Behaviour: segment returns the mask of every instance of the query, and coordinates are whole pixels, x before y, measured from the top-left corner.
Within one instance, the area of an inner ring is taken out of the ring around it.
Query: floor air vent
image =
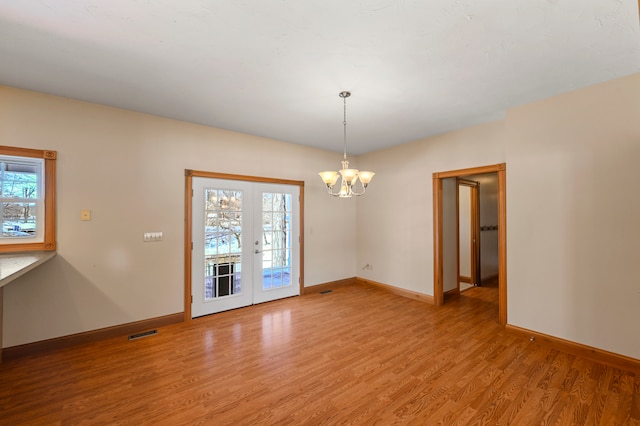
[[[321,291],[320,294],[327,294],[332,292],[332,290],[323,290],[325,291]]]
[[[158,333],[157,330],[149,330],[151,331],[147,331],[135,334],[130,335],[128,339],[130,340],[134,340],[145,337],[157,334]]]

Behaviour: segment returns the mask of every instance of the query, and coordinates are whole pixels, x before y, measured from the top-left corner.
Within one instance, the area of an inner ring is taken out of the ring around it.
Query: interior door
[[[192,238],[193,244],[191,260],[192,294],[192,318],[299,294],[299,251],[299,187],[294,185],[283,185],[221,179],[194,177],[192,183]]]

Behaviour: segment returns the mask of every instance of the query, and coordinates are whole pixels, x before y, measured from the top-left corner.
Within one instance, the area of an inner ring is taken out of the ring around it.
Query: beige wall
[[[327,195],[316,171],[338,166],[342,155],[314,149],[177,121],[0,86],[0,145],[58,150],[57,220],[58,257],[6,286],[4,292],[4,347],[12,346],[165,315],[183,311],[184,169],[192,169],[299,180],[305,180],[305,277],[307,286],[356,276],[355,200],[337,200]],[[165,239],[159,243],[142,243],[143,232],[162,231]],[[80,222],[80,209],[92,209],[91,222]]]
[[[638,332],[640,321],[640,282],[636,276],[640,250],[640,199],[638,188],[640,176],[640,73],[509,110],[506,118],[507,158],[508,317],[511,324],[640,359],[640,340]]]
[[[358,220],[357,224],[358,236],[358,275],[372,280],[433,296],[433,232],[432,173],[505,162],[504,122],[500,121],[477,126],[361,156],[357,159],[361,166],[377,172],[368,194],[357,200]],[[361,270],[366,263],[373,266],[373,270]]]

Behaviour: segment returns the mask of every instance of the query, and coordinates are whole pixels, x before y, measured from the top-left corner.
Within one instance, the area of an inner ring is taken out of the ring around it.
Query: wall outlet
[[[145,232],[143,235],[143,241],[146,242],[155,242],[162,241],[163,239],[163,233],[161,232]]]

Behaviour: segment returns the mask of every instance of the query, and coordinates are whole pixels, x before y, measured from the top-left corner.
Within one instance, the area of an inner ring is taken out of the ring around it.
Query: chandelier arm
[[[327,190],[328,194],[332,196],[337,197],[340,195],[340,191],[339,191],[336,193],[333,192],[333,187],[331,187],[327,185]],[[335,185],[334,186],[335,188]]]
[[[365,194],[366,190],[366,186],[360,182],[360,186],[362,187],[362,191],[360,192],[356,192],[355,189],[355,185],[353,185],[349,188],[351,188],[351,192],[353,195],[360,196]]]

